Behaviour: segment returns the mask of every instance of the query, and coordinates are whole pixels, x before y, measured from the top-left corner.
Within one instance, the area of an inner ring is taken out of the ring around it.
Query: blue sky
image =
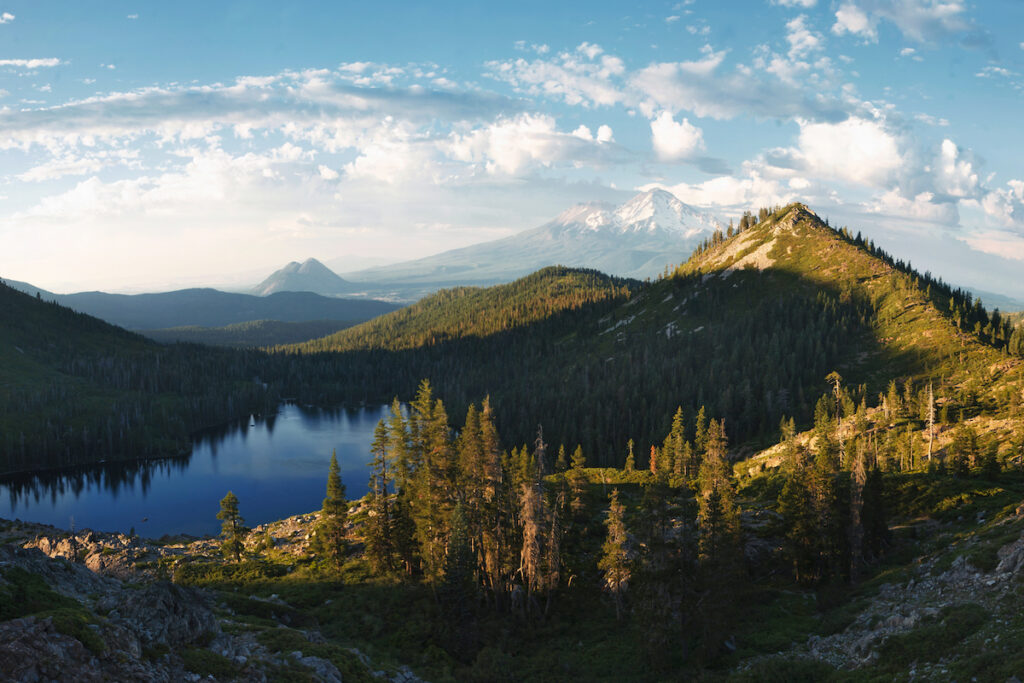
[[[188,285],[251,282],[286,262],[314,256],[341,270],[424,255],[533,228],[578,201],[623,201],[639,189],[658,186],[725,219],[756,207],[802,200],[831,221],[860,230],[905,259],[961,284],[1024,298],[1024,141],[1019,122],[1024,82],[1024,2],[1008,0],[971,4],[957,0],[765,0],[748,2],[554,3],[282,3],[0,2],[0,275],[59,291],[98,288],[129,291]]]

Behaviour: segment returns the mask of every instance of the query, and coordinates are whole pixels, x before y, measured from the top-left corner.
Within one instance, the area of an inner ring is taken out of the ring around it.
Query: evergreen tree
[[[625,461],[624,470],[626,472],[631,472],[635,471],[635,460],[633,447],[634,443],[633,439],[629,439],[627,446],[627,456]]]
[[[722,645],[735,605],[741,559],[739,517],[732,481],[732,471],[727,459],[727,442],[723,426],[718,420],[712,420],[708,426],[706,454],[698,475],[699,490],[698,497],[699,554],[702,596],[701,601],[702,648],[707,656],[715,656]]]
[[[450,534],[447,551],[445,556],[443,578],[437,589],[437,598],[445,619],[448,650],[462,661],[470,661],[476,638],[475,616],[474,611],[477,595],[474,577],[476,561],[470,543],[470,533],[461,503],[457,504],[452,511],[449,522]]]
[[[222,528],[221,535],[223,539],[221,549],[225,556],[232,557],[238,562],[244,549],[244,539],[249,530],[244,527],[244,521],[239,512],[239,500],[230,490],[220,502],[220,510],[216,518],[222,521]]]
[[[617,619],[621,619],[624,612],[624,599],[632,573],[631,562],[626,548],[627,534],[624,518],[624,506],[620,503],[618,489],[613,489],[607,518],[605,523],[607,527],[607,535],[598,567],[603,573],[604,585],[612,597],[615,606]]]
[[[388,428],[382,418],[375,429],[371,450],[373,456],[369,486],[370,496],[369,514],[364,529],[364,539],[367,557],[375,573],[382,573],[394,569],[395,553],[392,535],[394,521],[393,520],[391,498],[389,494],[388,446],[389,442]]]
[[[573,453],[571,461],[572,467],[568,474],[569,485],[572,498],[571,503],[571,508],[574,514],[580,514],[585,506],[585,502],[584,498],[587,484],[586,476],[582,469],[586,466],[586,461],[581,446],[577,445]]]
[[[336,451],[332,451],[327,480],[326,495],[323,501],[320,518],[315,531],[315,547],[318,552],[323,552],[338,570],[343,565],[346,548],[345,532],[348,510],[348,504],[345,498],[345,488],[340,477],[340,470],[336,456]]]

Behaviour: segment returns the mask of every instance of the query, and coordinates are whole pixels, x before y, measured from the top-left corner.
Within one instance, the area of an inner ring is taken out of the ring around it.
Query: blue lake
[[[238,496],[240,512],[249,526],[319,509],[325,494],[327,471],[332,450],[336,451],[348,499],[361,498],[367,491],[371,443],[376,422],[390,413],[387,405],[356,409],[324,409],[285,404],[272,416],[254,418],[197,436],[190,456],[169,460],[116,463],[0,482],[0,517],[51,524],[66,529],[74,520],[75,529],[128,532],[132,527],[142,537],[157,538],[166,534],[206,535],[219,533],[218,504],[229,489]]]

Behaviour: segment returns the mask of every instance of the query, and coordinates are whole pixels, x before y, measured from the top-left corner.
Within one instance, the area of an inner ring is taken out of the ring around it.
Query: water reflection
[[[386,405],[354,409],[283,405],[275,415],[258,416],[209,430],[196,437],[190,455],[156,461],[114,462],[0,480],[0,499],[10,502],[7,511],[0,504],[0,516],[43,522],[66,528],[72,516],[78,528],[125,531],[134,526],[139,533],[153,538],[168,533],[213,534],[219,529],[215,517],[220,500],[229,488],[238,496],[242,514],[251,525],[319,508],[324,494],[327,466],[332,450],[336,450],[349,499],[366,494],[370,442],[376,422],[387,414]]]

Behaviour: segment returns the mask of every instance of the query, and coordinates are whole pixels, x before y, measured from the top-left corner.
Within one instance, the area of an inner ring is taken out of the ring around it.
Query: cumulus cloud
[[[652,145],[656,156],[662,161],[677,161],[689,159],[706,148],[701,129],[691,124],[688,119],[684,118],[677,123],[669,111],[662,111],[651,123]]]
[[[10,23],[14,21],[16,17],[12,14],[8,12],[3,12],[0,16],[0,24],[5,24]]]
[[[814,7],[816,4],[817,0],[772,0],[772,4],[787,7],[800,7],[808,9]]]
[[[997,188],[987,193],[983,198],[981,202],[982,207],[986,214],[994,219],[1003,226],[1016,228],[1024,234],[1024,181],[1015,179],[1007,182],[1005,188]]]
[[[864,186],[881,187],[894,178],[903,165],[898,138],[887,130],[883,122],[859,117],[852,117],[838,123],[800,121],[800,131],[796,147],[771,150],[767,156],[771,165]]]
[[[613,136],[611,128],[605,125],[599,127],[596,137],[586,127],[578,128],[572,133],[559,132],[554,117],[538,114],[524,114],[512,119],[502,119],[464,134],[455,133],[440,147],[449,158],[480,166],[491,175],[516,175],[536,167],[548,167],[560,163],[578,164],[584,160],[599,165],[614,158],[622,152],[616,147],[608,148]]]
[[[941,143],[939,155],[936,161],[936,188],[952,197],[963,198],[972,198],[976,196],[979,188],[979,178],[972,161],[965,158],[964,154],[953,141],[947,138]]]

